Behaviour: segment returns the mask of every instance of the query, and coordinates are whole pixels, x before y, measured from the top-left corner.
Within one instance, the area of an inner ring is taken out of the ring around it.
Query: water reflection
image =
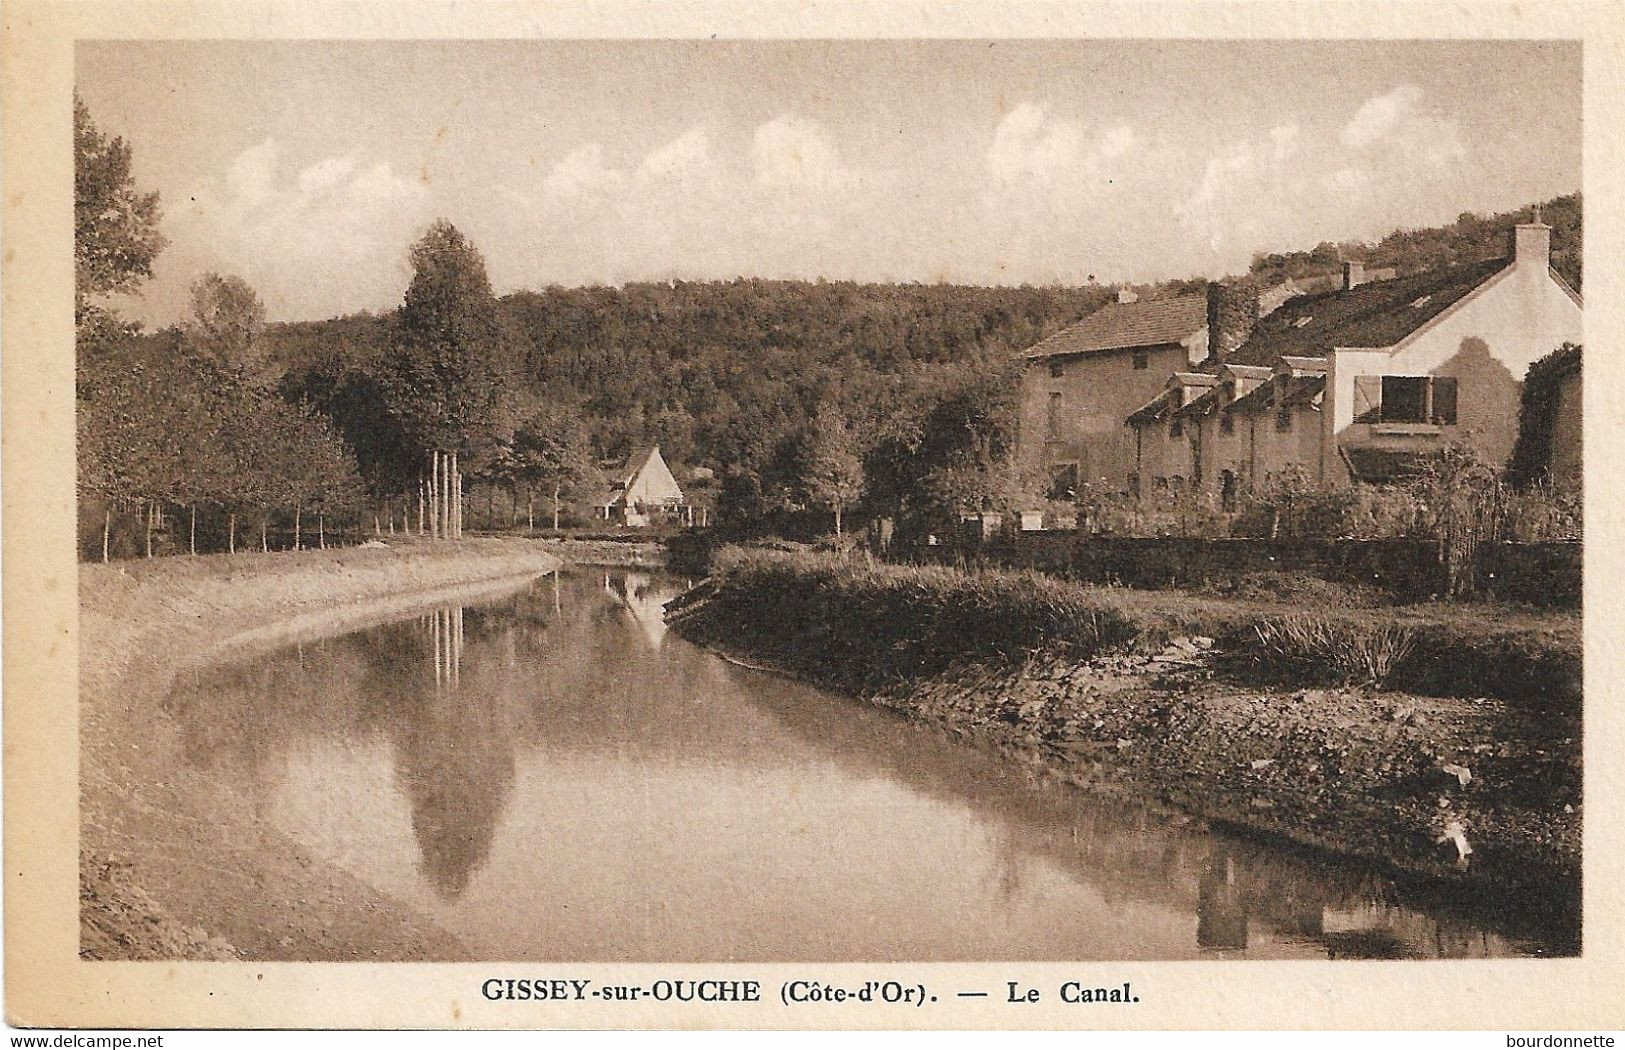
[[[406,621],[200,670],[179,682],[167,705],[184,729],[184,760],[253,790],[267,818],[315,853],[437,916],[487,958],[698,959],[1038,959],[1487,956],[1573,951],[1571,937],[1402,888],[1379,874],[1216,832],[1180,816],[1081,794],[868,707],[728,664],[666,633],[661,608],[684,584],[656,573],[559,574],[500,600],[445,607]]]

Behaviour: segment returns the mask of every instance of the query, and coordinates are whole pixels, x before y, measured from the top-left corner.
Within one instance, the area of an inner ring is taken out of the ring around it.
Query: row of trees
[[[134,186],[129,145],[98,130],[78,98],[75,109],[79,494],[83,521],[99,524],[101,558],[111,556],[115,521],[136,526],[136,549],[150,555],[177,507],[186,513],[186,550],[198,550],[200,509],[205,541],[223,530],[223,549],[237,549],[240,519],[253,518],[265,549],[273,513],[291,526],[293,547],[302,547],[313,519],[315,544],[323,545],[334,514],[352,526],[372,513],[373,521],[451,539],[464,533],[465,478],[551,498],[555,523],[562,502],[599,478],[586,425],[568,401],[548,397],[520,377],[518,342],[492,291],[481,255],[452,224],[439,220],[409,249],[414,276],[398,311],[362,325],[361,348],[330,341],[316,368],[292,369],[281,345],[267,337],[264,306],[252,288],[238,277],[206,273],[192,285],[191,316],[185,325],[146,335],[120,318],[109,301],[139,289],[163,248],[158,197]]]
[[[1504,255],[1509,251],[1505,231],[1514,224],[1533,221],[1537,208],[1529,206],[1484,217],[1465,211],[1453,223],[1437,227],[1395,230],[1371,245],[1357,241],[1338,243],[1324,242],[1310,250],[1280,253],[1261,253],[1252,260],[1251,274],[1267,286],[1288,278],[1305,278],[1339,273],[1343,259],[1361,260],[1369,267],[1394,269],[1403,275]],[[1552,227],[1552,265],[1575,289],[1581,288],[1583,252],[1583,195],[1576,193],[1550,199],[1539,206],[1539,219]]]
[[[307,404],[287,402],[234,364],[198,329],[168,332],[154,340],[121,339],[116,332],[81,338],[77,399],[79,486],[82,507],[101,509],[101,558],[108,559],[115,514],[135,512],[142,534],[141,548],[151,556],[154,531],[166,520],[166,507],[185,507],[188,519],[187,549],[197,552],[199,509],[225,517],[226,549],[238,548],[240,516],[255,515],[260,528],[259,546],[267,547],[268,511],[291,513],[296,547],[303,542],[307,513],[313,516],[315,543],[324,546],[329,515],[353,516],[365,497],[354,462],[328,421]]]
[[[109,296],[132,293],[152,274],[152,264],[163,248],[157,195],[134,187],[128,144],[96,128],[82,102],[75,98],[75,208],[78,484],[82,515],[99,523],[101,559],[110,557],[115,520],[136,526],[138,550],[153,554],[155,532],[164,529],[175,507],[185,510],[187,550],[197,552],[201,509],[205,536],[224,530],[227,550],[238,547],[239,519],[251,515],[259,525],[259,546],[268,547],[269,515],[278,509],[291,516],[295,547],[303,544],[308,514],[314,518],[314,543],[325,546],[328,517],[354,513],[364,495],[354,461],[328,420],[306,403],[285,401],[273,387],[274,367],[262,338],[266,310],[251,288],[238,278],[206,274],[192,288],[192,318],[186,326],[145,338],[106,304]]]

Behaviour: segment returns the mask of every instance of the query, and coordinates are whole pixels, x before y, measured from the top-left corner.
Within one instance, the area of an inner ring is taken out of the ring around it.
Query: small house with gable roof
[[[609,523],[635,527],[645,527],[657,521],[688,521],[690,510],[682,490],[656,445],[635,449],[621,468],[611,472],[611,484],[599,499],[596,508],[597,517]]]

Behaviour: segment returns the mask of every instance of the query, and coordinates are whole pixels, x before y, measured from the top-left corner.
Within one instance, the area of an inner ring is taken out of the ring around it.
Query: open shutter
[[[1382,377],[1373,375],[1359,375],[1354,378],[1354,412],[1353,421],[1357,423],[1374,423],[1380,421],[1382,381]]]
[[[1454,425],[1457,421],[1458,380],[1453,377],[1435,377],[1432,381],[1432,424]]]

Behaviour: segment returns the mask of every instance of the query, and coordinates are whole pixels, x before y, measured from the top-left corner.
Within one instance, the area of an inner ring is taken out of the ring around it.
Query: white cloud
[[[1078,122],[1050,117],[1043,105],[1025,101],[1013,108],[997,127],[985,155],[987,169],[1001,183],[1038,182],[1065,192],[1079,189],[1086,182],[1097,186],[1116,182],[1127,166],[1127,157],[1143,146],[1136,131],[1126,124],[1115,124],[1090,133]]]
[[[794,114],[785,114],[759,125],[753,133],[750,149],[751,168],[757,185],[774,190],[824,190],[836,188],[850,181],[856,174],[843,168],[832,138],[819,122]]]
[[[1424,91],[1415,85],[1406,84],[1365,100],[1341,132],[1341,142],[1354,150],[1369,152],[1386,151],[1411,160],[1419,160],[1435,167],[1447,166],[1465,157],[1467,148],[1457,121],[1430,111],[1424,105]]]
[[[1341,137],[1344,144],[1357,149],[1366,148],[1382,140],[1403,123],[1415,117],[1423,96],[1422,90],[1414,85],[1406,84],[1397,87],[1385,94],[1369,98],[1363,103],[1343,130]]]
[[[1122,156],[1132,150],[1138,142],[1137,134],[1132,128],[1125,125],[1118,125],[1106,131],[1100,139],[1098,149],[1101,157],[1112,158]]]
[[[646,181],[682,181],[702,177],[716,165],[710,134],[703,128],[697,126],[650,152],[638,167],[637,178]]]
[[[337,314],[359,301],[391,301],[404,289],[404,250],[427,220],[428,191],[417,182],[396,173],[386,161],[363,167],[351,156],[322,158],[285,177],[279,144],[268,139],[239,153],[223,177],[205,180],[172,215],[176,255],[188,263],[185,278],[189,281],[205,268],[237,273],[255,287],[274,316],[290,303],[321,302]],[[369,295],[357,296],[357,284]]]
[[[1277,163],[1281,163],[1297,154],[1300,147],[1301,135],[1301,128],[1296,123],[1274,127],[1269,134],[1273,144],[1273,158]]]
[[[565,199],[607,192],[616,188],[624,181],[624,174],[605,165],[603,146],[596,141],[579,147],[569,153],[558,162],[543,180],[543,190],[552,197]]]
[[[268,139],[263,142],[244,150],[236,159],[226,175],[226,185],[233,202],[247,206],[252,206],[266,200],[272,193],[278,159],[278,149],[272,140]]]

